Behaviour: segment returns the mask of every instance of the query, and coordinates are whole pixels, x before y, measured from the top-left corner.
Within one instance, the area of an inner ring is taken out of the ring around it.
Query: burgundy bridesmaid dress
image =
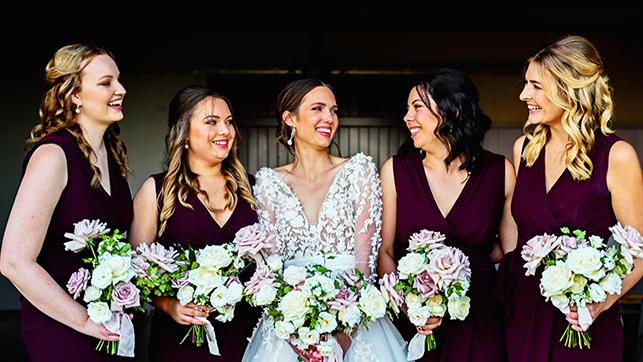
[[[419,151],[413,150],[407,154],[394,156],[393,161],[395,183],[397,194],[397,229],[395,245],[395,259],[398,260],[407,253],[408,239],[414,233],[424,229],[441,232],[446,235],[446,244],[460,249],[469,257],[472,271],[471,287],[468,294],[471,299],[470,313],[464,321],[443,319],[441,326],[434,330],[438,349],[425,353],[422,361],[505,361],[502,306],[493,299],[496,270],[489,256],[496,241],[503,209],[505,164],[504,157],[487,151],[483,151],[478,169],[471,174],[455,203],[447,215],[443,216],[436,203],[427,180]],[[402,312],[396,324],[408,342],[417,331]]]
[[[196,347],[188,338],[183,344],[179,344],[189,329],[189,326],[178,324],[167,314],[160,310],[155,311],[152,320],[150,343],[150,361],[240,361],[242,357],[253,329],[259,318],[259,311],[249,307],[247,303],[243,301],[236,306],[234,319],[226,323],[222,323],[214,319],[215,315],[211,314],[210,321],[214,327],[220,353],[220,357],[210,354],[207,344]],[[157,241],[167,246],[177,243],[185,247],[191,246],[195,249],[199,249],[209,245],[232,242],[237,231],[241,228],[254,223],[258,221],[256,213],[247,202],[240,197],[234,210],[228,221],[222,227],[215,221],[206,207],[198,198],[195,192],[190,191],[186,200],[194,209],[186,208],[177,202],[174,213],[168,222],[165,232]],[[162,187],[164,173],[151,176],[155,179],[157,197]]]
[[[29,160],[34,151],[43,144],[55,144],[61,147],[66,157],[68,180],[54,211],[37,261],[65,291],[70,275],[82,267],[88,267],[81,259],[91,256],[90,250],[86,249],[78,254],[65,250],[64,244],[67,240],[63,235],[67,232],[73,232],[75,223],[85,219],[99,219],[107,224],[111,230],[118,229],[123,233],[128,229],[132,218],[133,209],[131,195],[127,181],[121,175],[114,159],[109,155],[108,165],[110,178],[111,196],[101,187],[91,188],[92,171],[74,137],[65,130],[46,137],[35,145],[27,154],[23,166],[23,175]],[[97,339],[81,333],[52,319],[37,309],[25,298],[21,296],[21,320],[23,339],[31,361],[106,361],[119,359],[119,357],[110,356],[104,351],[95,351]]]
[[[499,283],[499,293],[505,298],[506,322],[506,343],[509,361],[543,361],[566,362],[575,361],[590,362],[622,361],[623,333],[618,302],[599,315],[589,329],[592,338],[591,349],[566,348],[559,340],[568,324],[564,315],[540,295],[539,282],[542,269],[534,276],[525,276],[524,262],[519,255],[525,242],[536,235],[547,233],[560,235],[560,227],[585,230],[588,235],[597,235],[607,240],[610,234],[608,228],[616,223],[606,180],[610,148],[620,138],[614,135],[605,136],[597,130],[595,143],[588,155],[593,162],[593,171],[589,180],[575,181],[566,169],[547,193],[545,179],[545,148],[532,167],[527,167],[524,160],[521,161],[512,203],[512,213],[518,227],[518,244],[515,250],[505,255],[501,264]]]

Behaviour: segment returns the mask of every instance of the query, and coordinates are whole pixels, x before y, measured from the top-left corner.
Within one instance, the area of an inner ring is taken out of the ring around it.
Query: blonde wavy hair
[[[100,185],[101,175],[100,169],[92,163],[90,157],[93,151],[83,134],[81,129],[75,118],[75,107],[71,100],[73,95],[81,90],[82,72],[93,57],[100,55],[107,55],[114,59],[113,55],[108,50],[94,46],[82,44],[72,44],[59,49],[48,62],[45,69],[45,77],[50,86],[44,95],[39,111],[41,122],[32,128],[30,138],[24,143],[27,150],[49,135],[62,131],[70,133],[75,139],[93,173],[91,187],[96,188]],[[118,165],[120,173],[126,180],[129,172],[127,152],[123,142],[119,139],[120,129],[117,123],[113,123],[107,128],[104,138],[106,147]]]
[[[174,96],[169,105],[168,123],[169,131],[166,137],[165,174],[162,188],[159,193],[159,201],[162,201],[162,207],[160,212],[158,236],[160,237],[167,228],[167,222],[174,213],[177,200],[183,206],[193,210],[193,206],[186,202],[190,189],[204,197],[206,207],[213,212],[219,211],[211,205],[207,192],[201,188],[196,174],[191,171],[187,158],[188,153],[186,147],[190,120],[198,104],[203,100],[209,98],[225,100],[232,113],[232,108],[229,100],[207,87],[194,85],[185,87]],[[240,133],[234,121],[233,125],[236,134],[229,155],[222,163],[222,172],[226,181],[224,198],[226,203],[225,208],[232,209],[237,205],[237,193],[254,209],[257,203],[253,198],[247,174],[237,155],[237,150],[240,140]]]
[[[600,128],[601,132],[606,135],[614,132],[609,126],[613,113],[612,89],[601,58],[595,47],[586,39],[580,36],[566,36],[541,50],[527,60],[527,65],[536,64],[542,80],[552,79],[557,92],[552,93],[546,85],[542,88],[548,99],[564,110],[561,120],[562,126],[571,141],[566,153],[566,167],[570,172],[574,180],[586,180],[590,178],[593,168],[592,162],[588,155],[595,142],[594,131]],[[533,165],[550,136],[549,125],[534,125],[527,123],[522,129],[529,142],[525,147],[522,156],[528,167]]]

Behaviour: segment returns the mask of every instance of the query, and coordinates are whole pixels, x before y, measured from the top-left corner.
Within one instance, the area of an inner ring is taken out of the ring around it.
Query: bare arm
[[[64,151],[56,144],[45,144],[35,150],[29,162],[17,193],[13,207],[6,226],[0,258],[0,269],[26,299],[46,315],[61,323],[82,333],[109,341],[118,341],[118,335],[112,334],[104,326],[95,324],[89,319],[85,308],[74,300],[37,262],[53,212],[67,183],[67,165]]]
[[[396,266],[394,256],[394,244],[396,229],[396,206],[397,198],[394,180],[393,159],[391,158],[385,162],[380,171],[380,175],[382,186],[382,200],[383,204],[382,213],[382,243],[378,257],[378,274],[381,276],[391,272],[395,272]]]
[[[500,224],[499,233],[500,245],[503,253],[506,253],[515,249],[517,241],[517,227],[515,222],[511,213],[511,205],[515,182],[515,173],[514,168],[510,161],[505,160],[505,197],[502,218]]]
[[[154,179],[151,177],[145,181],[136,194],[134,198],[134,214],[132,223],[129,231],[130,235],[129,239],[134,249],[142,243],[149,244],[153,243],[156,239],[158,227],[158,213],[156,197],[156,188]]]
[[[610,151],[607,178],[607,185],[611,195],[613,210],[618,221],[622,224],[636,228],[639,232],[643,231],[643,178],[637,154],[633,147],[624,141],[619,141],[613,145]],[[604,302],[587,305],[589,310],[594,319],[602,312],[608,309],[640,281],[643,274],[643,260],[637,259],[633,271],[624,278],[620,294],[609,294]],[[578,324],[578,315],[575,310],[567,315],[567,320],[572,324],[572,328],[578,331],[582,330]]]

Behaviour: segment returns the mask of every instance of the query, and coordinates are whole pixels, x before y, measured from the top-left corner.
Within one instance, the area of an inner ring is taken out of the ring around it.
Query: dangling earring
[[[288,141],[287,142],[288,145],[291,146],[293,145],[293,140],[296,130],[295,132],[295,128],[292,128],[290,137]]]
[[[80,110],[81,106],[79,105],[78,105],[75,110],[75,113],[78,114],[81,112],[81,108]]]
[[[184,147],[186,150],[190,148],[189,147],[187,140],[186,141],[186,142],[184,146]]]

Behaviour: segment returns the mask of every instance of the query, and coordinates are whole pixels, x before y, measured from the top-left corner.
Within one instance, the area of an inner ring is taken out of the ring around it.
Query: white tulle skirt
[[[396,328],[388,318],[384,317],[372,322],[368,326],[358,329],[352,339],[351,345],[344,357],[344,362],[379,361],[384,362],[407,361],[406,343]],[[285,341],[276,336],[269,320],[264,317],[259,322],[253,333],[242,360],[244,362],[297,362],[297,355]],[[325,260],[315,257],[298,258],[284,263],[288,265],[304,265],[314,263],[323,264],[330,269],[335,270],[354,267],[355,260],[353,256],[343,255],[334,258]]]

